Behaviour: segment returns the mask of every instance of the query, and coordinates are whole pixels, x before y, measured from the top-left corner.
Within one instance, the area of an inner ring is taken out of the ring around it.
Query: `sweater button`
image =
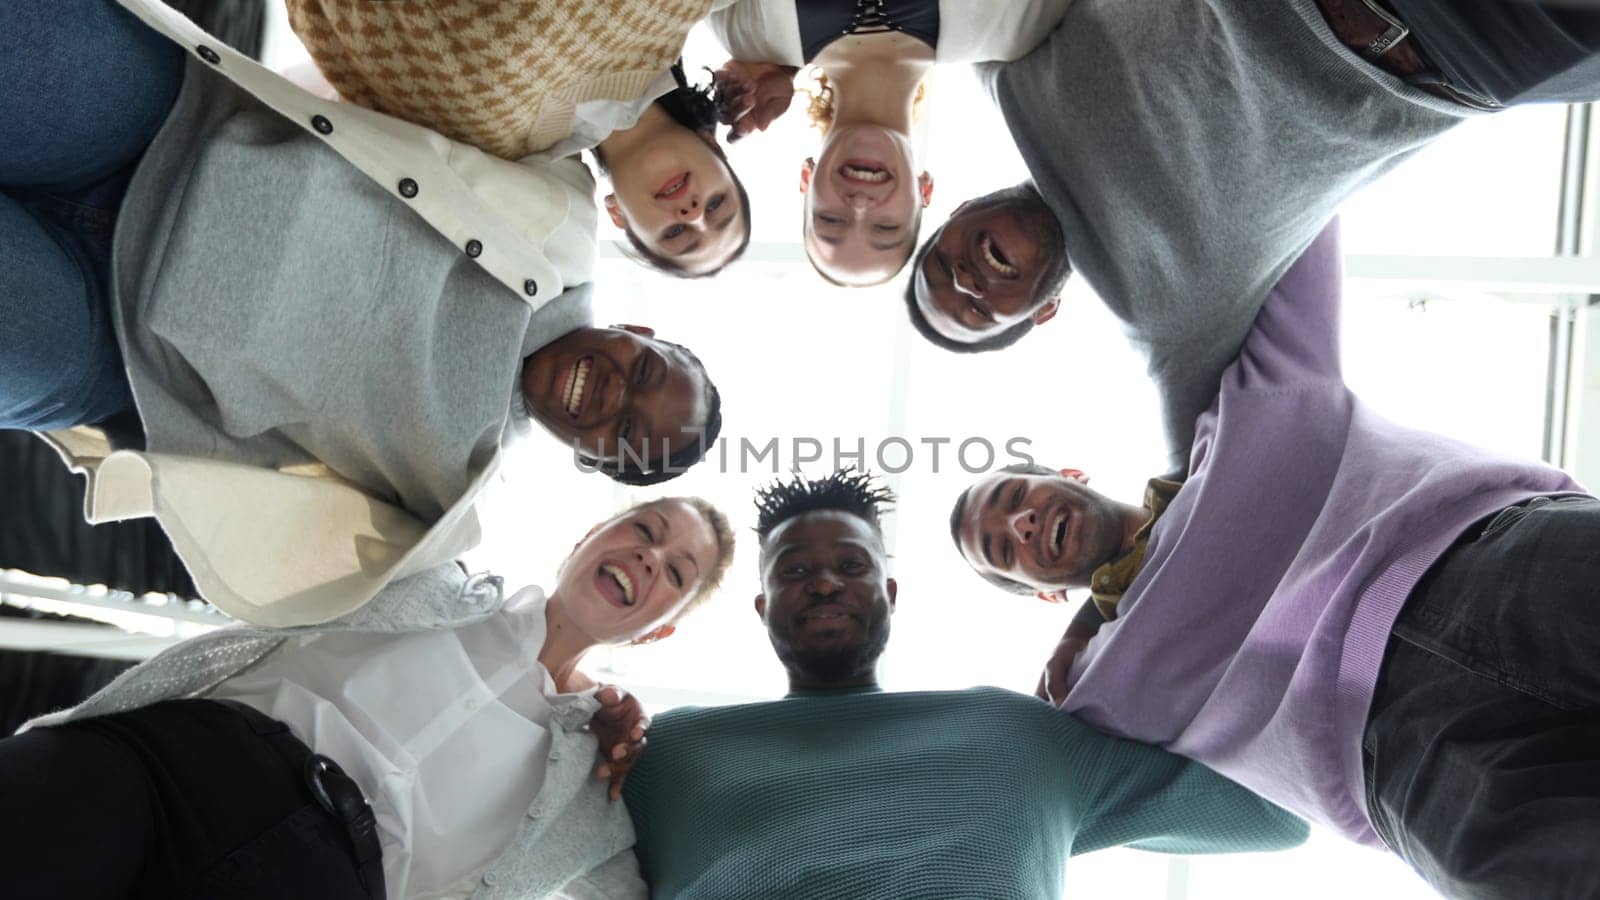
[[[398,184],[398,190],[401,195],[406,198],[413,198],[419,193],[419,187],[416,181],[408,177],[400,180]]]
[[[205,61],[213,65],[219,64],[221,59],[218,53],[210,47],[205,45],[199,45],[196,49],[197,54]]]
[[[465,254],[472,258],[477,258],[482,254],[483,247],[480,241],[476,239],[470,239],[465,246]]]
[[[524,291],[530,296],[536,295],[538,291],[538,285],[536,281],[530,278],[524,281]]]
[[[494,887],[498,882],[497,876],[492,871],[484,874],[482,880],[484,885],[491,887]]]
[[[313,116],[311,121],[314,129],[319,133],[325,135],[330,134],[333,130],[333,126],[329,119],[322,115],[318,114]]]

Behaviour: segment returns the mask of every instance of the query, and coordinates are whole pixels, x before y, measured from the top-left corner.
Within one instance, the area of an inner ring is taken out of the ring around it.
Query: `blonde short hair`
[[[800,87],[807,97],[807,117],[810,123],[821,135],[826,136],[832,126],[835,114],[834,103],[834,90],[828,78],[821,68],[813,66],[804,70],[809,83]],[[913,118],[920,117],[927,91],[927,78],[925,77],[919,84],[913,100]]]

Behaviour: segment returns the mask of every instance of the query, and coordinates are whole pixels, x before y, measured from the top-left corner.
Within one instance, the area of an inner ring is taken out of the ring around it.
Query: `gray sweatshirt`
[[[1027,57],[982,71],[1039,191],[1063,226],[1069,261],[1121,320],[1158,386],[1173,472],[1186,471],[1196,417],[1210,405],[1269,291],[1347,197],[1472,112],[1411,88],[1360,59],[1336,40],[1312,0],[1077,0],[1052,35]]]
[[[114,259],[114,316],[150,450],[278,468],[319,462],[371,493],[432,522],[452,506],[499,447],[503,432],[528,429],[518,382],[522,358],[556,338],[591,321],[588,284],[569,291],[535,311],[429,226],[423,219],[312,135],[201,65],[191,65],[179,102],[143,161],[119,216]]]

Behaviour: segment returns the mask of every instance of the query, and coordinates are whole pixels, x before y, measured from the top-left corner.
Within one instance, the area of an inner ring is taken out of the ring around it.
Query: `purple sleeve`
[[[1236,365],[1226,378],[1244,388],[1295,384],[1341,377],[1339,336],[1342,289],[1342,259],[1337,218],[1319,234],[1273,288],[1259,312]]]

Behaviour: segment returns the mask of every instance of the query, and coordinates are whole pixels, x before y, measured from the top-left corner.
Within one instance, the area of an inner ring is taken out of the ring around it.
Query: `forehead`
[[[827,549],[841,544],[861,547],[881,559],[885,552],[881,537],[875,528],[860,517],[838,510],[820,510],[796,516],[782,523],[768,535],[762,546],[763,558],[774,558],[788,551]]]
[[[608,534],[623,531],[631,533],[636,525],[642,523],[658,530],[663,522],[667,525],[672,543],[679,544],[692,540],[698,542],[701,537],[715,544],[715,533],[706,519],[696,508],[680,500],[666,499],[648,503],[619,515],[607,523],[597,534]]]

